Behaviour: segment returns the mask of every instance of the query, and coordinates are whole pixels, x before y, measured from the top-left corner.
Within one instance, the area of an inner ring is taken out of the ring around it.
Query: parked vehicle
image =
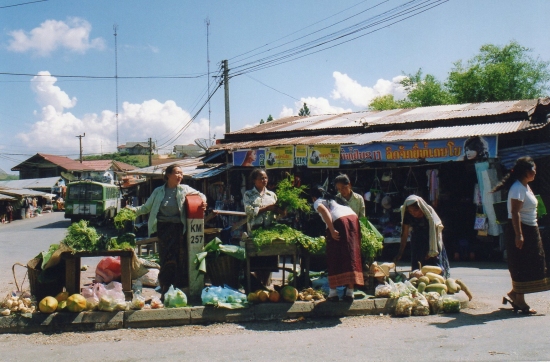
[[[71,222],[76,222],[82,219],[89,220],[100,223],[102,223],[106,220],[114,218],[120,209],[121,201],[121,193],[117,186],[109,184],[91,181],[76,181],[68,184],[67,187],[65,203],[65,218],[71,219]]]

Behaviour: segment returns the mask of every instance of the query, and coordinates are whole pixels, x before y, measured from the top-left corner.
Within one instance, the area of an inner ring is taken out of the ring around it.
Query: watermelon
[[[287,285],[288,286],[285,286],[281,289],[280,294],[283,300],[287,302],[293,302],[297,301],[298,293],[297,289],[291,286]]]

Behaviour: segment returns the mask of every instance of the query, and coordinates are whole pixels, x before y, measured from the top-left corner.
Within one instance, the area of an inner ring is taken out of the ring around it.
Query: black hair
[[[350,185],[351,182],[350,181],[349,177],[345,174],[339,174],[334,180],[334,184],[340,183],[344,185]]]
[[[258,177],[261,172],[266,173],[267,176],[267,173],[265,169],[258,168],[254,168],[251,172],[249,176],[249,179],[251,183],[255,183],[254,182]]]
[[[508,174],[495,186],[491,192],[495,192],[503,189],[508,190],[515,181],[524,178],[527,174],[527,172],[532,170],[535,166],[534,160],[530,156],[526,156],[517,159],[515,164]]]
[[[181,168],[181,166],[177,164],[170,164],[164,171],[163,178],[166,182],[168,179],[168,175],[172,174],[174,169],[177,167]]]
[[[323,198],[329,200],[334,199],[334,196],[326,191],[322,185],[316,185],[312,187],[310,187],[310,191],[309,193],[310,197],[315,198]]]
[[[466,151],[467,149],[476,151],[476,155],[475,160],[487,160],[489,157],[488,146],[486,141],[482,137],[478,136],[472,136],[467,139],[464,144],[464,152],[466,156]],[[465,160],[467,157],[465,156]]]

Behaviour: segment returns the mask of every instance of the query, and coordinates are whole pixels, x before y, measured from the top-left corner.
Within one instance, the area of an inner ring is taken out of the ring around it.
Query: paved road
[[[141,329],[85,333],[14,335],[0,335],[0,360],[19,361],[51,361],[69,358],[87,361],[191,360],[220,361],[279,361],[292,359],[299,361],[322,359],[331,361],[342,360],[436,360],[459,361],[550,360],[549,331],[550,292],[529,295],[527,299],[541,314],[530,317],[515,315],[500,304],[502,296],[510,287],[509,275],[503,263],[467,263],[453,265],[452,276],[463,279],[471,287],[475,298],[470,308],[458,314],[425,317],[395,318],[388,316],[368,316],[297,321],[293,320],[275,322]],[[68,224],[60,214],[50,214],[43,217],[0,226],[0,283],[4,284],[11,279],[11,266],[14,261],[26,261],[52,243],[61,239]]]

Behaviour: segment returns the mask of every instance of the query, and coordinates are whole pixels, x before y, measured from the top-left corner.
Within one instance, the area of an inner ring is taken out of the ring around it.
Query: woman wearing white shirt
[[[493,190],[493,192],[503,189],[509,189],[507,202],[508,210],[508,222],[505,229],[505,236],[508,264],[512,280],[512,289],[503,299],[503,304],[510,303],[516,312],[520,310],[525,314],[536,314],[536,311],[530,308],[525,301],[524,294],[550,290],[550,279],[547,274],[544,250],[537,222],[537,200],[528,183],[534,180],[536,173],[536,165],[531,157],[522,157],[517,160],[513,168]]]

